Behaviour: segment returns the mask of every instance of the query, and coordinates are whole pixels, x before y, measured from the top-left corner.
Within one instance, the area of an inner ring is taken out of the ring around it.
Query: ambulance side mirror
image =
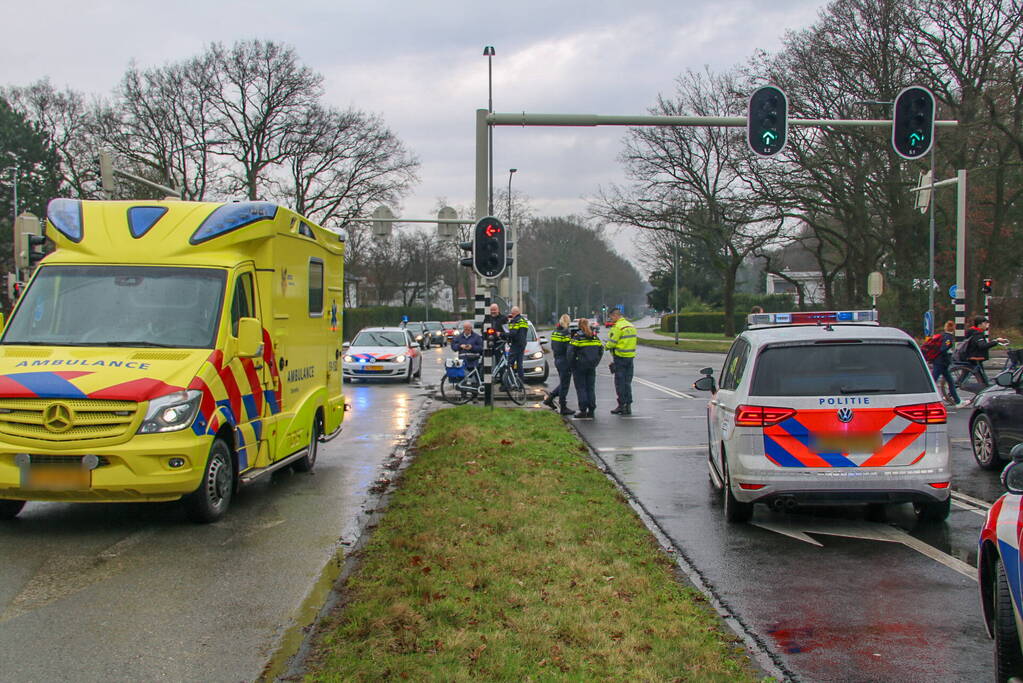
[[[255,357],[261,355],[263,350],[263,342],[262,327],[259,320],[255,318],[246,318],[244,317],[239,319],[237,341],[238,356],[245,358]]]

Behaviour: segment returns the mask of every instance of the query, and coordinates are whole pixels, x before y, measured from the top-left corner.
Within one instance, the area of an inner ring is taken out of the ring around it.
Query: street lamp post
[[[543,302],[541,294],[540,279],[540,274],[545,270],[553,270],[556,268],[552,266],[547,266],[539,269],[536,274],[536,296],[537,308],[536,313],[538,322],[540,322],[543,312]]]
[[[16,164],[5,169],[11,171],[13,191],[13,203],[14,219],[16,220],[19,213],[18,181],[19,171],[19,166]]]
[[[493,127],[488,125],[489,179],[489,192],[488,215],[493,215],[494,210],[493,201]],[[494,113],[492,95],[492,57],[496,54],[493,46],[484,46],[483,55],[488,57],[488,113]]]
[[[571,276],[571,273],[564,273],[556,276],[555,293],[556,297],[555,304],[556,311],[555,312],[556,315],[560,315],[561,311],[559,305],[559,285],[561,277],[566,277]]]

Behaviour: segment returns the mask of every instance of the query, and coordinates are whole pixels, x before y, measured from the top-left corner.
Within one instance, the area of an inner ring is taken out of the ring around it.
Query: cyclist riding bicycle
[[[989,350],[995,346],[1009,344],[1008,339],[1000,338],[989,340],[986,335],[991,324],[985,316],[976,316],[973,321],[973,325],[967,329],[963,348],[959,355],[959,360],[971,366],[977,373],[985,385],[989,385],[990,381],[984,370],[983,363],[989,359]]]

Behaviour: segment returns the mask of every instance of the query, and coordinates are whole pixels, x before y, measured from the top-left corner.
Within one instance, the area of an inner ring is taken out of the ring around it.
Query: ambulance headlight
[[[198,411],[203,393],[196,390],[189,390],[176,392],[150,400],[146,415],[137,433],[155,433],[177,431],[185,428],[191,425]]]

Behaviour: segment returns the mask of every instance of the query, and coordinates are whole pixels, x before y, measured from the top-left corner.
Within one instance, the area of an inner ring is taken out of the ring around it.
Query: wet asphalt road
[[[345,384],[346,397],[351,406],[342,435],[321,447],[313,474],[282,473],[240,491],[224,521],[206,527],[189,523],[175,504],[75,505],[31,502],[16,521],[0,523],[0,681],[239,681],[256,679],[290,627],[309,616],[301,607],[323,571],[355,537],[369,490],[394,447],[405,439],[407,428],[427,400],[427,390],[415,384]],[[435,349],[425,357],[423,381],[435,383],[441,373],[441,352]]]
[[[605,369],[598,377],[598,407],[596,420],[573,420],[574,424],[705,580],[720,599],[769,651],[787,675],[802,681],[992,681],[992,644],[984,633],[975,578],[976,546],[983,519],[983,505],[956,503],[946,524],[917,524],[911,506],[888,506],[882,523],[866,520],[863,508],[830,508],[784,513],[757,506],[752,524],[731,526],[723,521],[720,496],[708,483],[706,397],[690,388],[701,367],[712,366],[718,374],[724,356],[720,354],[677,353],[641,346],[636,363],[634,418],[618,418],[607,413],[615,404],[612,381]],[[967,437],[967,410],[951,415],[955,489],[990,504],[1002,492],[997,473],[981,471],[974,464]]]

